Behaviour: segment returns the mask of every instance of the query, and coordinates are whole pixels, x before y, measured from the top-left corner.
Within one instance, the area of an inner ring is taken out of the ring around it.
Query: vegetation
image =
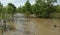
[[[58,1],[54,0],[36,0],[36,3],[33,5],[30,4],[29,0],[27,0],[24,6],[19,6],[21,7],[16,8],[14,4],[10,3],[8,3],[8,5],[4,7],[0,2],[0,17],[3,21],[4,25],[0,26],[0,29],[1,27],[3,31],[1,32],[6,31],[7,27],[6,29],[6,24],[4,23],[6,23],[8,19],[6,18],[11,18],[12,17],[13,18],[14,13],[21,13],[25,14],[26,17],[28,17],[32,14],[33,14],[40,18],[60,18],[60,17],[57,16],[60,16],[60,5],[56,5],[55,7],[54,3]],[[8,26],[8,29],[13,30],[15,29],[15,25],[14,27],[12,23],[11,25]],[[57,27],[55,24],[54,27]],[[27,32],[29,32],[28,30]],[[59,13],[59,14],[58,15],[58,13]],[[7,19],[7,20],[6,21],[6,19]],[[9,19],[9,21],[10,21],[10,20]]]
[[[0,2],[0,18],[1,18],[4,19],[10,17],[8,18],[13,17],[14,13],[22,13],[26,15],[27,16],[32,15],[30,14],[34,14],[38,17],[43,18],[56,18],[51,16],[53,15],[50,14],[56,15],[53,13],[60,13],[60,5],[56,5],[55,7],[54,3],[58,1],[54,0],[36,0],[36,3],[33,5],[30,4],[29,0],[27,0],[24,6],[19,6],[21,7],[16,8],[14,4],[10,3],[7,3],[9,4],[5,7],[3,7],[3,6]],[[3,17],[4,18],[2,18],[2,17]]]

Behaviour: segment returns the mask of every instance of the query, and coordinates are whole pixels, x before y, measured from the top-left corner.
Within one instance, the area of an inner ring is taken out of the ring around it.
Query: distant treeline
[[[14,4],[10,3],[8,3],[8,5],[4,7],[3,6],[0,2],[0,17],[3,18],[9,17],[9,15],[13,16],[15,12],[16,13],[22,13],[26,15],[27,16],[32,15],[30,14],[34,14],[38,17],[43,18],[60,18],[60,5],[55,5],[53,4],[58,2],[55,0],[36,0],[35,4],[33,5],[30,4],[29,0],[27,0],[24,6],[19,6],[21,7],[16,8]]]

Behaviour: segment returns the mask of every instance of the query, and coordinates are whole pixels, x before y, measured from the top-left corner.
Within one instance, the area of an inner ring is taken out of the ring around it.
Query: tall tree
[[[23,6],[22,8],[21,6],[17,8],[17,13],[24,13]]]
[[[56,12],[60,13],[60,5],[57,5],[56,8]]]
[[[3,6],[0,1],[0,14],[1,16],[3,10]]]
[[[0,1],[0,17],[1,19],[5,19],[5,14],[3,6]]]
[[[31,10],[31,5],[29,1],[30,0],[27,0],[25,4],[25,8],[26,12],[27,12],[31,13],[32,9]]]
[[[27,0],[25,4],[22,8],[24,10],[24,14],[27,16],[29,16],[32,12],[31,5],[29,1],[30,0]]]
[[[7,13],[12,14],[14,14],[16,12],[16,8],[14,4],[10,3],[8,3],[7,9]]]
[[[49,17],[50,13],[55,12],[55,9],[53,3],[56,1],[50,0],[37,0],[34,6],[36,12],[36,16],[37,15],[41,17]]]

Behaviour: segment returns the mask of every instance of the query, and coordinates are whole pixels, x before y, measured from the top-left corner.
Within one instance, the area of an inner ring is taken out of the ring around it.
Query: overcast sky
[[[12,3],[17,7],[21,6],[19,5],[23,6],[26,1],[27,0],[0,0],[0,1],[5,7],[8,3]],[[35,0],[30,0],[30,3],[33,4],[35,3]],[[60,2],[60,0],[58,0],[58,4],[57,2],[58,5]]]

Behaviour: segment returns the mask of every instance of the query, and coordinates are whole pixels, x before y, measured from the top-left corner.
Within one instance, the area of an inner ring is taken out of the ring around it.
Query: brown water
[[[9,30],[6,32],[4,32],[4,35],[60,35],[60,20],[58,19],[47,19],[35,18],[15,18],[15,23],[14,21],[13,26],[14,24],[16,29],[13,31],[9,31]]]
[[[9,31],[5,32],[5,34],[3,35],[7,34],[5,35],[60,35],[60,20],[56,19],[57,20],[53,19],[46,19],[34,18],[25,18],[27,19],[23,22],[21,21],[24,21],[20,19],[20,23],[18,19],[16,23],[15,21],[16,27],[15,25],[16,29],[15,31]],[[56,27],[53,26],[56,25]],[[22,17],[22,19],[23,19],[23,18]],[[17,22],[18,22],[18,23],[17,24]]]

